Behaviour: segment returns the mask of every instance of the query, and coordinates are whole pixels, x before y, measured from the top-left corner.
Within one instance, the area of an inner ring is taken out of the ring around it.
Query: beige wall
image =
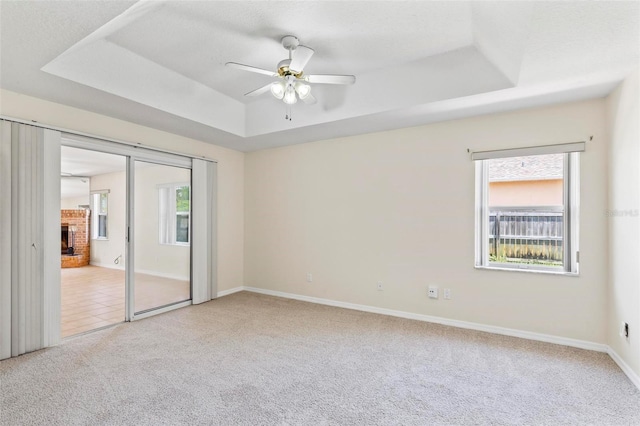
[[[563,204],[563,181],[559,179],[551,180],[521,181],[494,182],[490,182],[489,187],[489,206],[555,206]]]
[[[0,114],[10,117],[36,121],[40,123],[51,125],[104,137],[117,139],[194,155],[201,155],[218,160],[218,290],[221,291],[243,285],[244,281],[243,274],[244,263],[243,256],[244,226],[244,157],[243,153],[120,120],[4,90],[0,90]]]
[[[603,212],[607,197],[606,137],[603,99],[461,120],[248,153],[245,164],[245,281],[248,286],[535,332],[601,343],[606,343],[607,268],[606,247],[607,224]],[[581,272],[579,277],[517,272],[474,269],[474,167],[466,148],[477,151],[585,140],[590,135],[594,135],[581,159]],[[452,300],[431,300],[426,297],[429,283],[452,289]],[[313,283],[305,282],[305,273],[313,273]],[[384,282],[384,292],[376,289],[378,279]]]
[[[609,153],[609,209],[608,213],[609,235],[609,300],[608,345],[640,376],[640,140],[639,121],[640,113],[638,104],[639,96],[639,71],[637,70],[607,99],[607,117],[609,125],[611,142]],[[619,334],[621,322],[630,323],[630,339],[626,339]]]
[[[622,222],[638,223],[637,217],[606,217],[605,207],[624,210],[638,208],[637,172],[639,157],[637,120],[638,77],[631,78],[605,102],[597,100],[474,118],[256,152],[245,154],[104,116],[1,90],[0,114],[156,147],[209,156],[219,161],[219,290],[245,285],[301,294],[610,344],[636,372],[640,372],[640,351],[637,334],[628,342],[618,339],[618,325],[623,318],[631,323],[632,333],[639,329],[638,262],[638,241]],[[593,135],[581,160],[581,274],[577,277],[473,269],[473,244],[474,172],[466,150],[487,150],[582,140]],[[430,283],[453,289],[451,301],[426,299],[426,288]],[[611,233],[611,269],[600,248],[607,245],[607,228]],[[612,146],[608,147],[605,114],[611,125]],[[307,271],[315,275],[312,284],[305,281]],[[376,291],[376,281],[384,281],[384,291]],[[608,155],[612,175],[607,183]]]

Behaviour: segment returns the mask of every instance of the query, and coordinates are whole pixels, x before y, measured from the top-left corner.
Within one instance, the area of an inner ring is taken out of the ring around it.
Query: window
[[[475,153],[476,167],[476,266],[494,268],[535,270],[564,273],[578,273],[578,263],[579,151],[584,150],[584,143],[544,147]]]
[[[103,190],[99,191],[92,191],[91,196],[91,206],[92,216],[91,221],[92,239],[108,239],[107,231],[108,205],[108,198],[109,190]]]
[[[159,197],[159,240],[161,244],[189,245],[190,241],[190,184],[183,183],[179,184],[158,185]]]

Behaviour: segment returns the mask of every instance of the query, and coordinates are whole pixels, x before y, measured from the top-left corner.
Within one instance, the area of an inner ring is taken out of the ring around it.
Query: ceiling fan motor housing
[[[297,37],[290,35],[289,35],[282,37],[281,42],[284,48],[290,51],[295,50],[299,45],[299,40]]]
[[[296,78],[300,78],[302,76],[302,72],[298,73],[295,73],[290,70],[289,66],[291,62],[291,59],[284,59],[278,63],[278,74],[283,77],[287,77],[285,76],[292,75],[296,77]]]

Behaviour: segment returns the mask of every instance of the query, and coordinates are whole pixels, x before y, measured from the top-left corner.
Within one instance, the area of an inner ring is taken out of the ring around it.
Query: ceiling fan
[[[311,93],[311,84],[325,84],[348,85],[355,83],[355,75],[308,75],[304,73],[304,68],[314,53],[313,49],[299,44],[298,37],[287,35],[281,39],[282,46],[289,52],[288,58],[279,62],[275,72],[247,65],[231,62],[226,63],[226,66],[242,70],[266,75],[279,79],[245,94],[245,96],[258,96],[270,91],[274,97],[289,105],[295,104],[299,99],[308,104],[313,104],[317,101]]]

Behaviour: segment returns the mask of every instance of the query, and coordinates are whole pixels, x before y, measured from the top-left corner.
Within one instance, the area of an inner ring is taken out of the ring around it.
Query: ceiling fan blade
[[[305,104],[311,105],[317,103],[317,99],[310,93],[302,100]]]
[[[304,68],[311,58],[314,53],[314,50],[305,46],[299,45],[293,52],[293,56],[289,68],[290,70],[296,73],[302,72]]]
[[[302,77],[306,81],[310,83],[325,84],[350,85],[355,83],[356,77],[352,75],[306,75]]]
[[[267,75],[272,77],[276,77],[279,75],[278,74],[272,71],[267,70],[247,65],[231,62],[229,62],[225,64],[225,65],[231,68],[233,68],[251,72]]]
[[[272,84],[273,83],[268,83],[268,84],[252,91],[245,94],[244,96],[252,96],[250,97],[258,96],[269,91]]]

